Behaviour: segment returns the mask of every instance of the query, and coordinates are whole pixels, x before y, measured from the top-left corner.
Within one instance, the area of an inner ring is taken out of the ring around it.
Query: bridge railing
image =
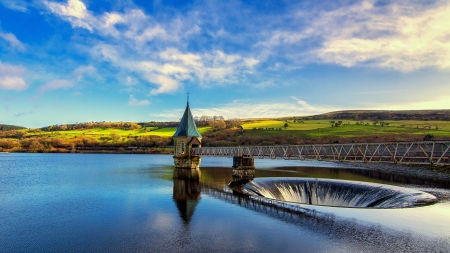
[[[307,159],[329,161],[375,162],[406,164],[450,165],[450,141],[422,141],[420,142],[375,143],[324,144],[298,145],[262,146],[217,147],[202,147],[193,149],[196,155],[229,157],[238,156],[247,156],[264,159],[264,158],[279,159],[294,159],[303,160]]]

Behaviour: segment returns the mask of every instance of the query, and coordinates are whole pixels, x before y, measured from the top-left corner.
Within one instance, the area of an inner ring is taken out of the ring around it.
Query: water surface
[[[87,251],[93,252],[156,251],[185,252],[211,251],[244,252],[301,252],[400,251],[450,251],[450,187],[448,181],[414,178],[368,170],[363,171],[345,167],[341,164],[317,162],[270,160],[255,160],[257,171],[256,177],[317,177],[353,180],[389,184],[431,192],[439,197],[439,202],[433,205],[415,208],[369,210],[329,207],[305,206],[312,211],[298,215],[256,205],[245,199],[232,195],[226,186],[231,180],[231,158],[203,158],[200,182],[173,179],[172,157],[168,155],[57,154],[0,154],[0,252],[72,252]]]

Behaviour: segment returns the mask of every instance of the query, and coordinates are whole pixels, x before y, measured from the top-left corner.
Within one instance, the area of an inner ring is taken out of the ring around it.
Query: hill
[[[311,116],[305,118],[312,119],[344,119],[367,120],[450,120],[450,110],[348,110],[342,111],[331,112],[323,114]]]

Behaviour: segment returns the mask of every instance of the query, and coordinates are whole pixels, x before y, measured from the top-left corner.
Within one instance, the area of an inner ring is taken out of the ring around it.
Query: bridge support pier
[[[255,173],[254,158],[252,157],[234,156],[236,157],[233,157],[233,171],[232,173],[233,181],[250,181],[254,179],[255,175]]]

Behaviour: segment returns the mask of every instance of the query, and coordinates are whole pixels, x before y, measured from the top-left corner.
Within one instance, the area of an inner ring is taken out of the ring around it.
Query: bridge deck
[[[376,162],[406,164],[450,165],[450,141],[424,141],[420,142],[377,143],[324,144],[300,145],[268,146],[250,146],[228,147],[203,147],[194,149],[195,155],[208,156],[220,156],[224,157],[247,156],[264,159],[264,158],[279,159],[296,159],[303,160],[308,159],[328,161],[370,162]]]

